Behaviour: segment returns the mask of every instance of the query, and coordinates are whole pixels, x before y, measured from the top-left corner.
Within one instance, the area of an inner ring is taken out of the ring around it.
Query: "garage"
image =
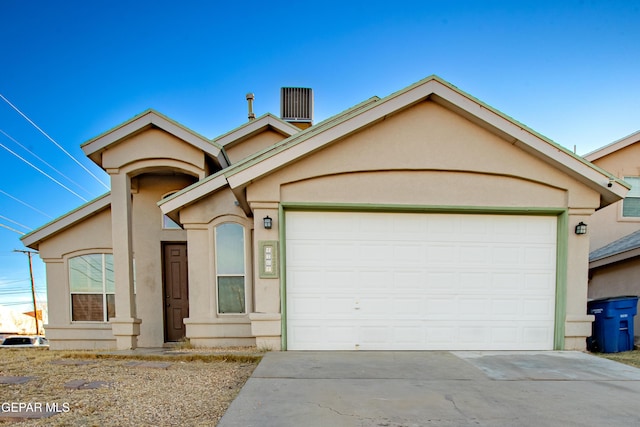
[[[288,350],[552,350],[554,341],[556,285],[557,216],[448,213],[348,212],[329,211],[287,211],[285,215],[286,259],[286,341]]]

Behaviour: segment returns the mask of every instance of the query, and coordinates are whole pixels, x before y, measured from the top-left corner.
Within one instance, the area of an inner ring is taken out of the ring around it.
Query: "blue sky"
[[[583,154],[640,130],[640,2],[619,0],[515,1],[345,1],[271,2],[172,1],[104,1],[0,0],[0,94],[85,167],[81,167],[1,98],[0,107],[0,155],[0,224],[25,233],[107,191],[108,177],[82,154],[81,143],[152,107],[210,139],[246,122],[246,92],[256,93],[255,112],[279,114],[279,89],[283,86],[305,86],[314,88],[316,123],[374,95],[385,96],[433,73],[568,148]],[[11,251],[24,248],[17,233],[0,226],[0,304],[27,311],[31,300],[27,256]],[[34,269],[38,300],[46,299],[44,266],[36,256]],[[49,179],[7,150],[9,149],[59,182]]]

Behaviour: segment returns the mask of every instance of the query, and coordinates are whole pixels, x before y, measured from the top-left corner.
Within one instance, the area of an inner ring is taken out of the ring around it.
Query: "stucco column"
[[[114,271],[116,317],[111,319],[112,331],[116,339],[117,349],[134,349],[137,345],[137,337],[140,333],[140,326],[141,320],[136,318],[136,312],[134,290],[132,230],[131,178],[126,173],[111,174],[111,200],[112,236]]]
[[[254,290],[255,312],[249,314],[251,322],[252,333],[256,338],[257,347],[272,350],[281,350],[281,317],[280,308],[281,304],[280,285],[282,274],[279,269],[281,245],[279,241],[280,229],[278,203],[259,203],[253,202],[251,206],[254,214],[254,269],[255,285]],[[271,270],[269,274],[265,274],[265,265],[260,265],[266,262],[264,253],[262,253],[265,244],[271,245],[270,262]],[[268,216],[272,219],[272,229],[265,229],[263,218]]]
[[[590,215],[593,213],[593,209],[578,209],[574,208],[569,210],[568,225],[568,246],[567,275],[566,304],[565,339],[565,350],[577,350],[582,351],[586,349],[586,337],[591,336],[591,326],[594,316],[587,314],[588,270],[589,244],[589,229],[585,235],[575,235],[575,226],[582,221],[588,224]]]

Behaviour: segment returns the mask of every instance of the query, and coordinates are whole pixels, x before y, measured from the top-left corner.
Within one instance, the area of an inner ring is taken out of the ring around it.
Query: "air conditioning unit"
[[[288,87],[281,87],[281,118],[286,121],[294,123],[306,124],[311,125],[313,118],[313,90],[310,88]]]

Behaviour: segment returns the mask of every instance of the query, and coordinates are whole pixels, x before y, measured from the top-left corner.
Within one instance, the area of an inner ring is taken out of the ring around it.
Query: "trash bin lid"
[[[611,301],[616,301],[630,299],[637,299],[640,297],[633,295],[628,295],[626,296],[621,296],[607,297],[590,300],[589,299],[588,303],[602,302]]]

